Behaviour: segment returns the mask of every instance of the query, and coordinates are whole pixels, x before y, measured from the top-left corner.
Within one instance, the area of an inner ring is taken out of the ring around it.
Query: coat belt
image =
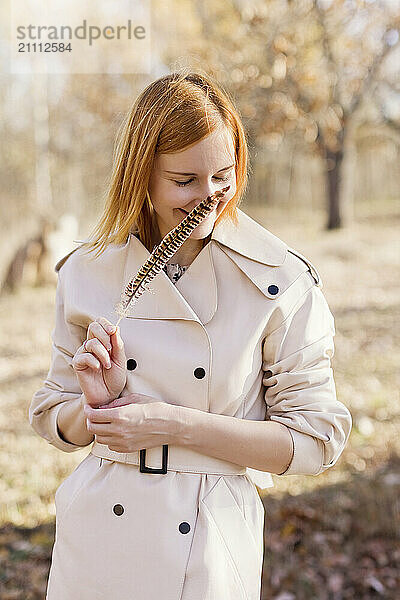
[[[206,455],[198,453],[188,448],[180,446],[168,445],[168,453],[167,470],[197,473],[202,473],[228,475],[238,475],[246,473],[246,467],[240,466],[233,463]],[[108,446],[94,441],[90,452],[97,457],[118,462],[140,466],[140,462],[139,451],[128,453],[122,453],[110,450]],[[146,467],[159,469],[162,464],[163,445],[146,450]]]

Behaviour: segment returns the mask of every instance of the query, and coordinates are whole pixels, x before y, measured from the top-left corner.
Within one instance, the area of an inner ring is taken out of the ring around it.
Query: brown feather
[[[229,185],[209,196],[198,204],[174,229],[170,231],[154,249],[149,257],[146,261],[140,268],[135,276],[131,278],[122,293],[120,301],[115,307],[115,311],[119,316],[116,326],[119,324],[123,317],[127,315],[129,310],[147,288],[151,280],[161,271],[164,266],[183,244],[193,231],[212,211],[218,203],[221,197],[229,190],[230,186]]]

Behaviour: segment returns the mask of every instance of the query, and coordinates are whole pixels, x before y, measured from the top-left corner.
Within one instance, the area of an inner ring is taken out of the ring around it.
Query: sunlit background
[[[319,476],[273,476],[275,487],[260,493],[266,508],[263,600],[332,600],[400,597],[399,505],[400,469],[399,327],[400,69],[400,1],[229,0],[151,0],[151,72],[142,73],[117,72],[116,58],[99,73],[12,73],[9,62],[9,2],[1,5],[0,74],[1,153],[0,168],[0,325],[1,329],[0,386],[0,597],[4,600],[43,600],[54,534],[54,491],[89,451],[85,449],[67,455],[48,444],[29,427],[28,409],[33,393],[43,384],[50,362],[56,279],[54,263],[88,235],[100,214],[111,170],[113,146],[118,127],[138,93],[152,80],[181,66],[206,69],[231,94],[243,118],[250,146],[250,179],[241,209],[312,261],[323,279],[323,290],[335,317],[336,331],[333,364],[338,397],[351,410],[354,425],[348,445],[335,466]]]

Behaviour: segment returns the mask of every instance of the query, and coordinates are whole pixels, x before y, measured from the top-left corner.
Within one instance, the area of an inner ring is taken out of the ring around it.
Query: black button
[[[127,362],[127,369],[130,370],[134,370],[136,368],[137,364],[136,360],[132,359],[128,359]]]
[[[190,527],[189,523],[185,522],[181,522],[179,526],[179,530],[182,534],[186,534],[190,531]]]
[[[194,370],[194,376],[199,379],[204,378],[205,374],[205,372],[204,368],[200,367],[199,367]]]
[[[265,371],[265,375],[264,373],[265,378],[269,378],[273,376],[273,374],[271,370],[269,370]]]
[[[115,504],[113,508],[113,512],[118,516],[120,516],[124,513],[124,509],[122,505],[120,504]]]
[[[268,288],[268,292],[273,295],[276,295],[279,291],[279,290],[278,286],[274,285],[270,285]]]

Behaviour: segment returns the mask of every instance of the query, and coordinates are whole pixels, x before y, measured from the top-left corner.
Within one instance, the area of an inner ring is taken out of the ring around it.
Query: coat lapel
[[[283,264],[286,259],[288,246],[283,241],[263,227],[238,208],[238,225],[236,226],[229,220],[215,228],[211,238],[218,242],[219,247],[260,290],[267,298],[276,299],[283,291],[283,287],[279,285],[278,292],[270,293],[271,285],[275,283],[274,277],[278,276],[274,268]],[[273,269],[265,269],[266,264]]]
[[[128,318],[149,319],[174,319],[193,320],[204,324],[210,320],[216,311],[217,303],[217,292],[216,283],[210,248],[209,243],[197,256],[181,278],[174,284],[163,270],[150,282],[149,287],[138,299],[130,309]],[[150,255],[150,253],[137,237],[131,233],[129,237],[129,244],[124,273],[123,287],[125,288],[130,280],[137,272]]]
[[[202,250],[184,273],[175,284],[172,284],[179,293],[193,309],[201,322],[205,324],[211,320],[217,309],[218,300],[217,293],[217,284],[211,249],[212,240]]]

